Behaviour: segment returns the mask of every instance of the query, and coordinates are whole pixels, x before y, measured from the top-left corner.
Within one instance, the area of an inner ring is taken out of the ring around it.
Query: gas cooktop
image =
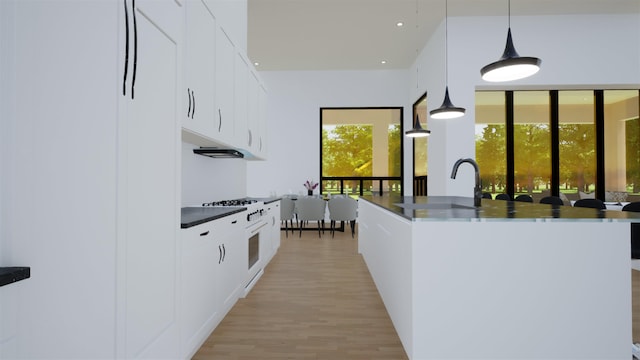
[[[201,204],[203,207],[216,206],[244,206],[252,204],[257,203],[257,200],[249,199],[235,199],[233,200],[225,200],[206,203]]]

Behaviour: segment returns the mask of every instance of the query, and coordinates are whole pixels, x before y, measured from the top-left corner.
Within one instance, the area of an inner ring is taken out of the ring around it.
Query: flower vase
[[[308,190],[308,196],[312,196],[313,194],[313,190]]]

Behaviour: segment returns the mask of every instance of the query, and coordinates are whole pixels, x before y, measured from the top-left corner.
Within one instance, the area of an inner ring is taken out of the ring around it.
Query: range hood
[[[197,149],[193,149],[193,153],[213,158],[244,158],[244,154],[234,149],[223,148],[209,147],[201,147]]]

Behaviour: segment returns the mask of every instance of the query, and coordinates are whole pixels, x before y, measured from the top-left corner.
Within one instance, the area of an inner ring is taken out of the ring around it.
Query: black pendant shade
[[[432,110],[430,112],[431,117],[437,119],[448,119],[460,117],[465,114],[465,108],[456,107],[453,105],[450,99],[448,90],[448,86],[446,86],[445,91],[445,95],[444,100],[442,104],[439,108]]]
[[[430,130],[424,129],[422,128],[420,124],[419,118],[416,114],[416,118],[413,129],[410,130],[405,132],[406,137],[426,137],[430,135]]]
[[[510,26],[508,30],[507,40],[504,52],[501,58],[497,61],[487,65],[481,69],[481,75],[483,80],[491,82],[500,82],[516,80],[528,77],[538,72],[541,64],[541,59],[534,57],[522,57],[516,52],[512,39]]]

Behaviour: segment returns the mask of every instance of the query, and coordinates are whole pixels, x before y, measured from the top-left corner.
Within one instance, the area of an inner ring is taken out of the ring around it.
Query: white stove
[[[261,253],[263,247],[268,245],[269,234],[267,224],[267,211],[263,201],[252,199],[245,198],[239,199],[227,200],[208,202],[201,204],[202,207],[239,207],[247,209],[244,218],[245,235],[244,238],[247,243],[248,248],[247,255],[247,276],[244,283],[245,287],[244,295],[248,294],[263,273],[263,263]]]
[[[261,221],[261,219],[267,216],[267,212],[264,205],[264,202],[258,200],[252,199],[248,199],[245,198],[241,199],[223,200],[219,201],[207,202],[201,204],[202,207],[242,207],[247,208],[246,221],[245,227],[249,228]]]

